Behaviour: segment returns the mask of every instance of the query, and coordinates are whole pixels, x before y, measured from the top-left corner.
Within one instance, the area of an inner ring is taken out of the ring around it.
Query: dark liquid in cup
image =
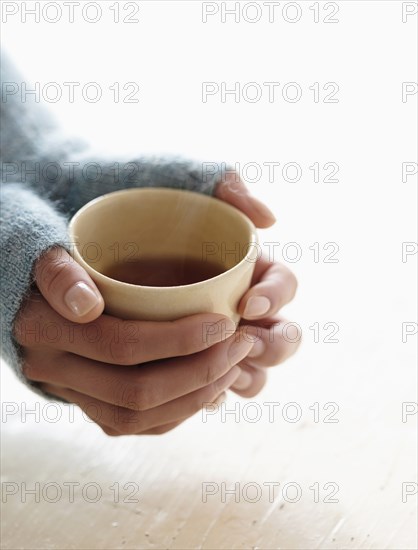
[[[186,285],[196,283],[216,276],[224,272],[225,268],[221,264],[206,260],[199,260],[187,258],[166,258],[162,259],[154,258],[144,258],[131,261],[120,262],[116,263],[103,273],[107,276],[126,283],[138,285],[160,287]]]

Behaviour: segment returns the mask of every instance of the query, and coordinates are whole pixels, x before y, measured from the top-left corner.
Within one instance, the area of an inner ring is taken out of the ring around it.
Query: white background
[[[215,3],[220,11],[202,23],[202,3],[193,1],[139,2],[138,24],[114,23],[113,2],[101,2],[102,16],[98,23],[87,23],[76,8],[74,24],[69,23],[67,9],[58,23],[33,22],[33,16],[22,22],[22,7],[2,25],[4,44],[29,82],[40,82],[41,89],[47,82],[97,82],[104,94],[101,100],[92,105],[78,93],[74,104],[63,99],[50,106],[67,132],[81,137],[116,161],[125,155],[175,153],[207,162],[250,163],[280,162],[280,167],[273,182],[265,166],[257,181],[247,182],[252,191],[272,208],[279,220],[274,228],[260,232],[260,240],[278,242],[276,260],[286,262],[283,245],[296,242],[302,255],[298,262],[287,262],[299,279],[298,296],[283,314],[302,325],[303,345],[295,357],[271,372],[269,384],[256,401],[297,402],[303,408],[306,424],[274,423],[203,423],[199,415],[167,437],[124,442],[125,448],[146,450],[159,467],[154,454],[191,449],[197,440],[203,461],[209,451],[214,457],[218,478],[239,482],[243,472],[232,465],[256,453],[258,468],[249,479],[272,480],[272,464],[283,466],[287,480],[336,481],[341,487],[337,518],[318,507],[312,511],[300,505],[289,512],[288,522],[302,518],[294,533],[274,532],[276,509],[271,509],[263,531],[253,541],[261,547],[312,548],[415,548],[416,496],[402,504],[402,482],[416,482],[416,416],[402,424],[402,402],[416,403],[416,334],[402,343],[402,323],[416,323],[416,255],[402,262],[402,242],[416,242],[416,176],[402,182],[402,163],[417,163],[416,94],[402,101],[402,82],[416,82],[417,14],[402,22],[402,13],[415,3],[389,1],[337,2],[336,24],[322,22],[332,8],[319,3],[319,23],[314,22],[313,2],[300,1],[283,14],[281,2],[271,23],[265,3],[257,2],[261,21],[249,23],[255,11],[242,12],[242,7],[251,3],[241,2],[239,23],[231,16],[221,21],[222,2]],[[93,439],[106,449],[107,463],[112,465],[118,453],[118,440],[108,441],[90,424],[22,423],[17,416],[1,424],[6,437],[21,427],[3,461],[7,479],[14,479],[13,457],[25,446],[25,438],[42,437],[44,452],[53,457],[56,438],[71,451],[75,432],[87,449]],[[203,547],[246,548],[245,526],[228,537],[225,521],[210,519],[212,512],[204,508],[198,518],[206,517],[213,538],[200,537],[200,521],[184,543]],[[217,94],[202,101],[203,82],[234,84],[255,82],[265,91],[258,102]],[[315,426],[308,408],[313,403],[336,402],[339,407],[339,424]],[[39,402],[2,367],[2,391],[4,401]],[[109,85],[136,81],[139,87],[137,104],[115,103]],[[312,83],[338,83],[337,103],[313,102]],[[314,182],[310,165],[338,164],[337,183]],[[282,98],[282,85],[295,81],[303,92],[300,100],[293,103]],[[280,170],[288,162],[298,163],[303,174],[298,182],[285,181]],[[337,324],[336,344],[323,342],[329,331],[321,329],[317,344],[311,325]],[[161,533],[170,531],[169,519],[160,519],[154,534],[157,544],[168,544]],[[325,243],[337,243],[336,263],[324,263]],[[8,522],[9,546],[30,543],[21,534],[13,533]],[[280,82],[275,101],[270,103],[264,81]],[[197,498],[203,474],[197,471],[194,482],[184,482]],[[251,517],[266,517],[266,510],[259,504],[251,506]],[[53,544],[68,540],[81,544],[64,529]],[[239,504],[224,517],[229,521],[243,514]],[[314,262],[312,243],[320,243],[320,262]],[[170,468],[161,465],[160,483],[164,486]],[[175,514],[173,505],[165,507],[166,518]],[[59,454],[50,469],[58,471]],[[122,19],[128,13],[120,2]],[[29,470],[28,479],[36,479],[36,473]],[[284,18],[299,18],[294,24]]]

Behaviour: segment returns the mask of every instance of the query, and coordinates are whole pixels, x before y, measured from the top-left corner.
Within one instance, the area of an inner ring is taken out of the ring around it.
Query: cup
[[[258,244],[256,230],[251,221],[236,208],[215,198],[189,191],[160,188],[139,188],[119,191],[104,195],[88,203],[77,212],[70,222],[69,230],[73,245],[72,256],[91,276],[104,298],[106,313],[125,319],[167,321],[194,314],[210,312],[223,314],[239,322],[237,307],[242,296],[249,287],[258,255]],[[180,263],[192,266],[197,275],[209,274],[209,278],[188,284],[153,286],[149,284],[131,284],[137,274],[143,274],[155,265],[155,279],[170,281],[170,267]],[[128,275],[123,281],[113,275],[119,271]]]

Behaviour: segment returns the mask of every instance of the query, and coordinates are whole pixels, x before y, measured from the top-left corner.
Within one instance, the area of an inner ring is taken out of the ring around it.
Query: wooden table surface
[[[393,318],[385,321],[377,305],[378,287],[362,311],[374,330],[365,330],[366,324],[360,319],[358,325],[343,324],[343,318],[356,305],[344,294],[333,307],[331,293],[322,295],[323,311],[340,310],[339,344],[315,343],[312,331],[307,330],[298,354],[282,366],[272,370],[269,383],[260,395],[246,402],[230,393],[227,403],[218,410],[198,414],[182,426],[164,436],[109,438],[72,407],[50,405],[18,383],[7,367],[2,364],[2,549],[86,548],[197,549],[273,548],[278,549],[412,549],[417,547],[416,522],[416,414],[408,415],[402,423],[402,403],[415,402],[414,343],[403,344],[399,335],[392,336],[397,323],[396,299],[389,298]],[[319,279],[312,278],[298,289],[308,313],[317,298],[306,299]],[[307,313],[298,319],[304,328],[312,324]],[[300,297],[287,311],[300,314]]]

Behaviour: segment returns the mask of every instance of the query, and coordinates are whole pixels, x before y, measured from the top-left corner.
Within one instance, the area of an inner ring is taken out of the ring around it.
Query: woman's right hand
[[[225,390],[232,386],[239,387],[241,370],[237,364],[247,356],[254,343],[236,329],[233,321],[219,314],[197,314],[171,322],[126,321],[103,313],[104,302],[95,284],[83,268],[63,249],[58,247],[49,250],[37,261],[34,271],[36,286],[23,305],[16,320],[14,334],[23,351],[23,371],[26,377],[47,393],[77,405],[109,435],[146,434],[161,434],[172,429],[202,408],[206,403],[223,401]]]

